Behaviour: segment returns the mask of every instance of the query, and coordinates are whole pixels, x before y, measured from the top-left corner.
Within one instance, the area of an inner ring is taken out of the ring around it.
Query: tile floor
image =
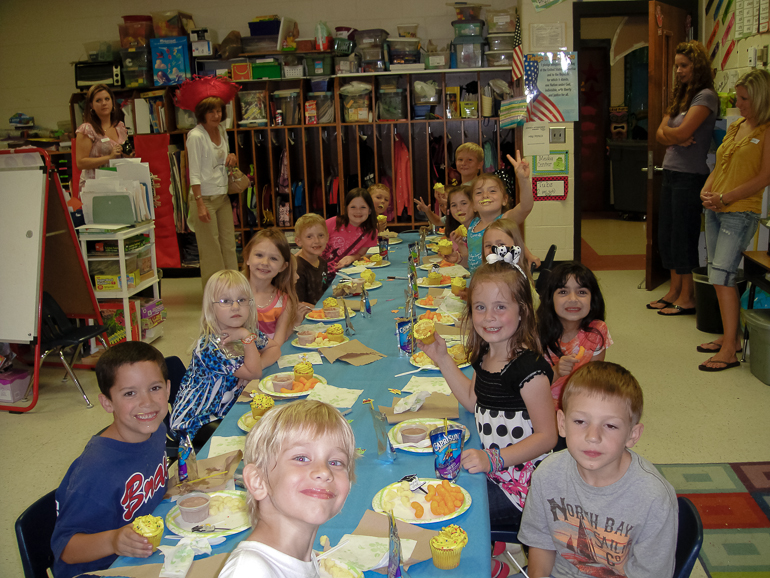
[[[747,364],[722,373],[703,373],[696,369],[705,356],[696,352],[695,346],[713,338],[696,330],[694,316],[665,319],[645,309],[644,304],[664,292],[665,287],[652,292],[636,289],[643,277],[643,271],[601,271],[598,275],[607,305],[607,322],[615,344],[609,349],[607,359],[628,367],[639,380],[645,392],[644,433],[636,449],[655,464],[707,464],[770,461],[770,389],[752,375]],[[109,424],[110,418],[98,404],[98,391],[93,373],[83,370],[77,372],[95,408],[87,409],[71,383],[59,383],[64,370],[52,366],[42,372],[39,402],[32,412],[19,415],[0,411],[0,428],[5,466],[0,473],[0,573],[3,578],[20,578],[22,574],[13,528],[14,520],[29,504],[57,486],[71,461],[79,454],[90,436]],[[199,279],[165,279],[162,288],[164,301],[168,309],[165,336],[154,343],[166,355],[179,355],[187,364],[189,357],[188,350],[198,334],[201,292]],[[700,578],[707,575],[698,563],[692,576]],[[722,549],[726,556],[732,549]]]

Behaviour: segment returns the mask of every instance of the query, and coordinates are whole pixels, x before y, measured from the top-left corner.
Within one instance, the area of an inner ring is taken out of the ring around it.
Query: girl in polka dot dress
[[[436,333],[434,342],[428,345],[417,343],[439,368],[456,397],[466,410],[474,412],[483,449],[465,449],[462,454],[462,466],[470,473],[487,474],[491,527],[514,526],[518,528],[532,473],[557,441],[555,410],[550,397],[551,368],[543,358],[538,339],[530,285],[518,263],[519,247],[508,248],[496,246],[471,278],[463,324],[470,329],[466,346],[475,374],[470,380],[457,367],[447,350],[446,342]]]

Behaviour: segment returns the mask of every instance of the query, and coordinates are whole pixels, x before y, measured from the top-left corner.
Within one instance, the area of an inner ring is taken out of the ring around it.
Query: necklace
[[[264,305],[259,305],[255,300],[255,303],[258,309],[262,309],[268,306],[272,300],[274,295],[275,289],[273,288],[270,293],[269,297],[267,301]]]

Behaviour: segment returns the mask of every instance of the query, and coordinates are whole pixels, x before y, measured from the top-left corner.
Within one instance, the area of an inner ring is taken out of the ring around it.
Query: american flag
[[[514,46],[512,65],[512,75],[514,80],[521,78],[524,72],[522,40],[520,19],[517,15],[513,42]]]
[[[564,117],[556,104],[545,94],[538,89],[537,84],[539,69],[539,62],[536,56],[527,54],[524,63],[524,69],[525,87],[527,98],[528,121],[556,122],[560,122],[564,121]]]

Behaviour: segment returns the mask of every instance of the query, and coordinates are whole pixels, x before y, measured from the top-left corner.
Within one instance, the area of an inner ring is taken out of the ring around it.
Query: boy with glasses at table
[[[637,381],[625,368],[613,363],[598,361],[582,366],[571,375],[562,393],[562,407],[557,413],[559,433],[566,438],[568,448],[545,459],[533,475],[523,514],[519,535],[520,542],[529,545],[529,578],[573,578],[599,576],[616,576],[669,578],[673,575],[678,521],[678,509],[675,491],[650,462],[630,450],[638,441],[644,428],[640,421],[643,405],[642,391]]]
[[[164,497],[168,475],[165,447],[166,429],[163,421],[168,411],[169,384],[164,356],[150,344],[133,341],[119,344],[105,351],[96,364],[96,376],[100,391],[99,400],[105,411],[113,414],[113,423],[100,434],[91,438],[83,452],[71,465],[56,492],[57,518],[50,544],[55,558],[53,569],[56,578],[68,578],[84,573],[108,568],[118,555],[145,558],[152,554],[152,545],[131,528],[134,518],[151,514]]]
[[[354,435],[348,422],[335,408],[323,402],[311,400],[300,400],[269,410],[248,435],[245,444],[243,479],[249,493],[247,500],[253,528],[252,534],[235,547],[218,578],[277,578],[316,577],[320,575],[318,563],[312,550],[318,528],[341,511],[354,480],[356,450]]]

